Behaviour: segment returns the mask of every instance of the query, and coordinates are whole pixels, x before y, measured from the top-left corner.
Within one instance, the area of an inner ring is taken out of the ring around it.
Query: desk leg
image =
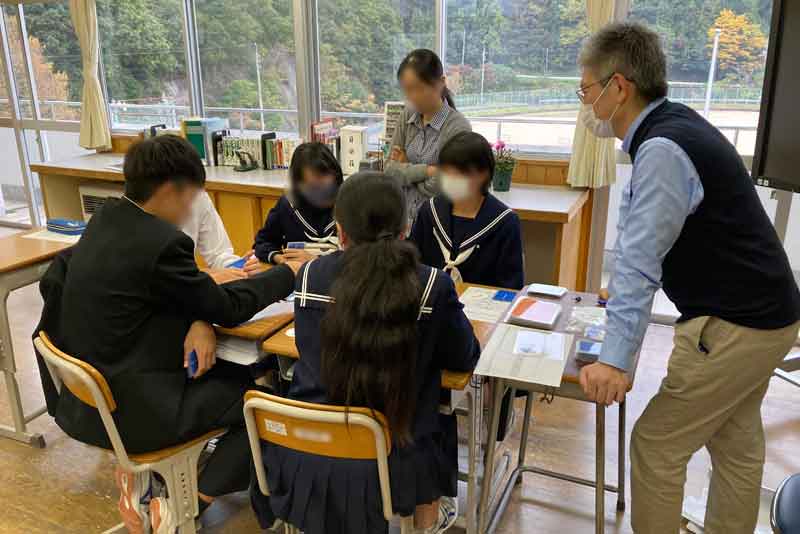
[[[618,434],[618,481],[617,504],[617,509],[620,513],[626,509],[626,496],[625,492],[626,482],[626,403],[624,399],[618,406],[619,411]]]
[[[596,534],[604,534],[604,509],[605,487],[605,411],[606,407],[600,403],[596,403],[596,481],[595,485],[596,501],[596,509],[595,513],[596,519]]]
[[[5,425],[0,425],[0,437],[10,438],[39,448],[45,447],[43,435],[27,433],[26,422],[41,414],[45,410],[39,410],[30,417],[25,417],[18,385],[15,374],[16,371],[10,327],[8,320],[7,301],[10,290],[4,287],[0,287],[0,366],[3,372],[8,396],[9,404],[14,424],[13,428]]]
[[[496,441],[503,395],[506,388],[504,379],[491,379],[493,397],[489,431],[484,459],[484,469],[482,481],[482,487],[478,519],[480,527],[479,532],[485,532],[489,524],[489,504],[494,474],[494,460],[496,448]]]
[[[528,392],[526,399],[523,424],[518,459],[518,467],[526,465],[526,450],[530,425],[530,421],[535,393]],[[521,473],[518,480],[521,484],[522,478]]]
[[[467,389],[469,412],[467,419],[468,423],[468,462],[467,485],[467,509],[465,514],[467,534],[477,534],[477,488],[478,484],[477,477],[478,462],[480,445],[480,436],[481,424],[479,414],[482,410],[482,405],[479,401],[480,397],[480,385],[474,387],[470,385]]]

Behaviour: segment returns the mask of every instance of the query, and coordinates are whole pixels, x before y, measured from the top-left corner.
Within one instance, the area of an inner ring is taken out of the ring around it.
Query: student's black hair
[[[397,73],[398,80],[404,71],[409,67],[415,73],[418,78],[427,84],[432,85],[444,77],[444,70],[442,62],[436,53],[428,49],[416,49],[411,52],[403,59],[398,68]],[[452,109],[457,109],[452,94],[449,89],[445,84],[441,95]]]
[[[408,391],[413,388],[418,348],[418,318],[422,289],[418,275],[419,257],[417,250],[411,243],[398,239],[406,230],[405,197],[397,182],[380,172],[358,172],[347,179],[340,189],[335,207],[335,218],[351,242],[343,253],[341,269],[330,291],[334,301],[324,315],[321,326],[322,364],[322,377],[331,402],[351,406],[364,406],[384,414],[395,443],[406,444],[411,442],[412,416],[415,412],[415,396]]]
[[[196,148],[183,138],[173,135],[162,135],[138,142],[129,149],[124,159],[125,195],[134,202],[145,202],[150,199],[157,189],[166,182],[173,182],[180,186],[193,185],[202,188],[206,180],[205,168]]]
[[[334,176],[337,185],[343,184],[343,173],[340,164],[332,152],[325,144],[317,142],[308,142],[300,145],[296,148],[292,157],[290,167],[290,174],[292,190],[296,194],[298,185],[302,181],[304,169],[310,168],[321,174],[330,174]]]
[[[493,149],[486,139],[481,135],[475,132],[460,132],[452,137],[440,150],[438,166],[451,166],[464,173],[476,171],[481,172],[487,172],[488,177],[482,187],[483,193],[487,193],[494,173],[495,161]]]

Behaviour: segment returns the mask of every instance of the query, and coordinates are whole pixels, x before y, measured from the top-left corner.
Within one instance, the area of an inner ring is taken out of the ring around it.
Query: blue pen
[[[194,378],[195,374],[197,373],[199,364],[198,363],[198,359],[196,351],[193,350],[190,354],[189,357],[187,370],[187,374],[189,378]]]
[[[243,257],[233,262],[227,266],[227,268],[231,268],[242,269],[247,261],[245,257]]]

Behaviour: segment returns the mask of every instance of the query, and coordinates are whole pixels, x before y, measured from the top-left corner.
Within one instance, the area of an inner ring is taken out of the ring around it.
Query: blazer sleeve
[[[510,223],[507,224],[507,229],[501,229],[504,239],[500,248],[500,253],[497,258],[498,286],[518,290],[524,286],[524,272],[523,247],[521,233],[521,227],[518,215],[514,212],[510,217]]]
[[[165,306],[193,320],[200,320],[228,327],[232,327],[250,319],[254,314],[271,304],[288,296],[293,289],[294,275],[287,266],[279,266],[253,277],[221,285],[216,284],[207,274],[199,270],[194,260],[192,240],[181,232],[166,245],[156,262],[151,283],[152,294]]]
[[[474,334],[473,328],[463,311],[463,305],[459,299],[452,280],[449,276],[442,275],[438,276],[446,285],[443,295],[436,304],[437,312],[441,317],[437,340],[437,353],[440,359],[440,368],[448,370],[462,372],[472,371],[477,364],[481,351],[479,343]]]
[[[285,245],[280,221],[280,211],[283,200],[282,198],[270,211],[263,227],[257,233],[255,237],[254,254],[263,262],[271,263],[274,255],[280,253]]]

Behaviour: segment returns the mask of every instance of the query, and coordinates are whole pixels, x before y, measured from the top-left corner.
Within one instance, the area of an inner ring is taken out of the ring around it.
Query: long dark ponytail
[[[427,84],[431,85],[441,80],[444,76],[444,70],[442,62],[436,53],[428,49],[416,49],[411,52],[403,59],[398,68],[397,73],[397,78],[400,78],[404,70],[408,68],[412,69],[418,78]],[[445,82],[441,97],[446,100],[448,104],[452,109],[456,109],[453,96]]]
[[[418,332],[417,323],[422,289],[417,272],[419,257],[413,245],[398,238],[406,230],[405,197],[395,181],[379,172],[360,172],[348,178],[341,187],[335,206],[335,217],[350,242],[343,255],[341,269],[331,289],[331,295],[335,300],[323,317],[321,328],[322,362],[322,378],[331,401],[349,406],[364,406],[384,413],[395,442],[408,445],[412,438],[411,429],[416,399],[407,392],[414,380],[418,347]]]

